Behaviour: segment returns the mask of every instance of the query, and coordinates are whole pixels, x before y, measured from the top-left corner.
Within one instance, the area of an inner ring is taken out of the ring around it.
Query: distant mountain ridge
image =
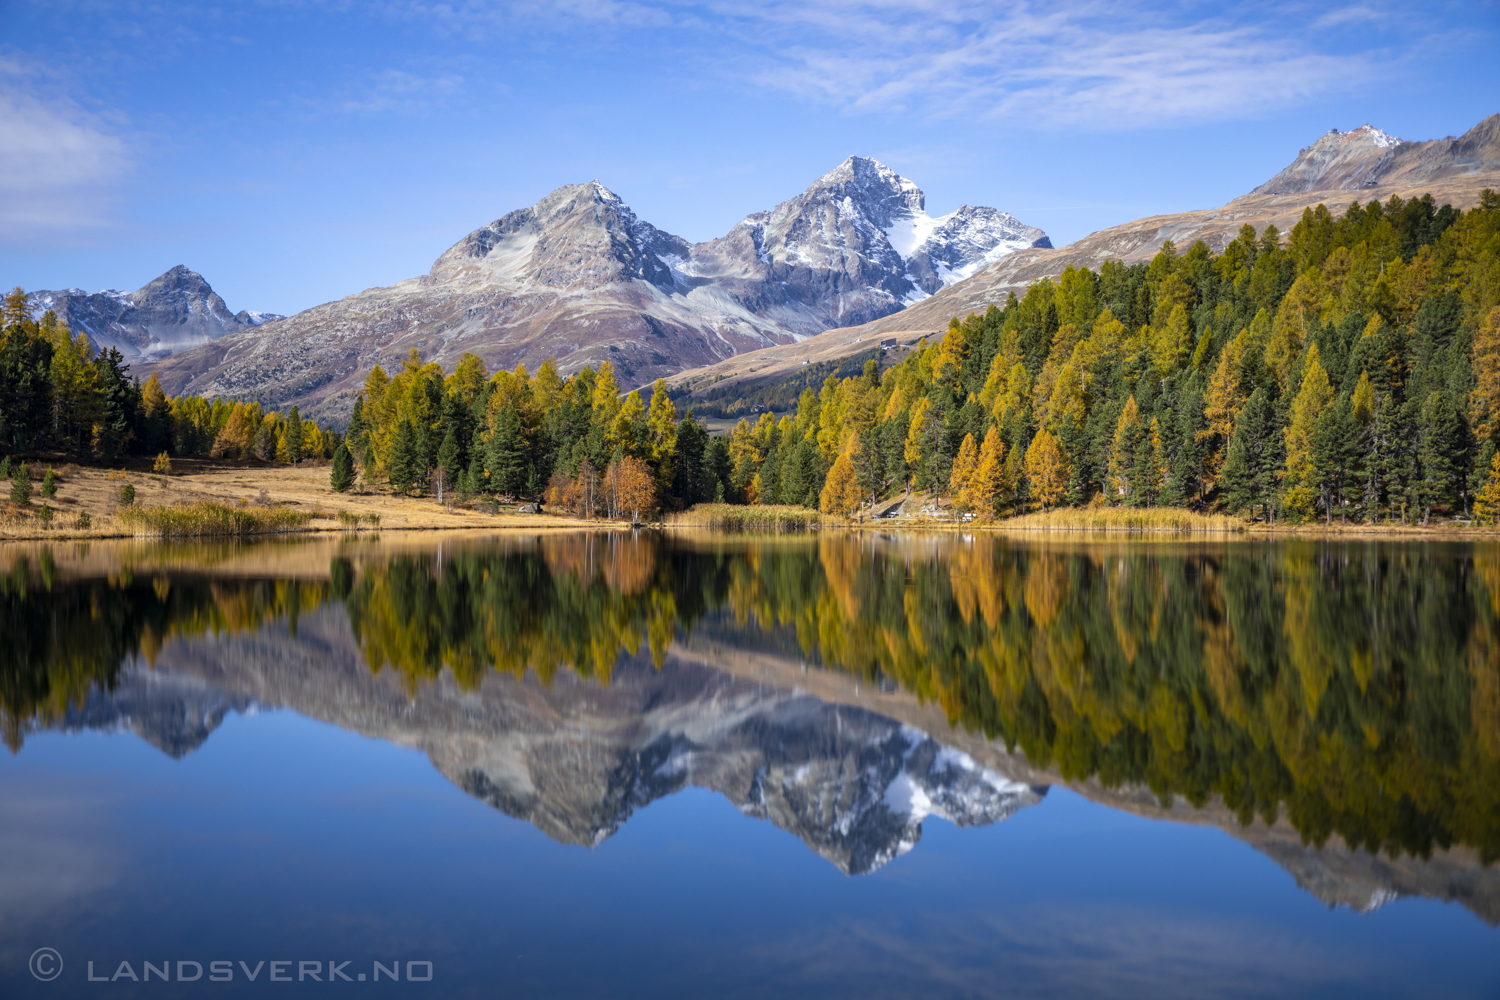
[[[1492,114],[1461,136],[1416,143],[1399,139],[1367,124],[1348,132],[1330,132],[1299,152],[1293,162],[1259,187],[1219,208],[1154,216],[1104,229],[1059,249],[1027,248],[1004,256],[904,310],[866,323],[833,329],[798,344],[764,349],[670,378],[673,385],[725,387],[725,382],[790,373],[809,361],[829,361],[864,350],[881,340],[894,339],[904,344],[943,333],[951,317],[980,313],[1043,277],[1055,277],[1069,266],[1096,269],[1108,259],[1131,263],[1148,261],[1170,239],[1181,250],[1201,239],[1219,253],[1246,223],[1261,231],[1269,223],[1288,234],[1306,208],[1323,203],[1338,215],[1353,201],[1387,200],[1393,195],[1408,199],[1430,193],[1438,203],[1466,209],[1477,205],[1483,188],[1500,189],[1500,114]]]
[[[133,292],[111,290],[89,293],[77,288],[31,292],[27,303],[39,312],[53,309],[74,333],[85,333],[96,351],[116,347],[129,360],[153,360],[282,318],[280,314],[243,310],[233,313],[200,273],[179,264]]]
[[[697,245],[655,228],[600,182],[562,186],[538,202],[475,230],[440,255],[426,275],[331,302],[252,331],[240,331],[171,358],[158,368],[167,390],[256,398],[272,406],[298,403],[306,414],[336,419],[346,412],[358,384],[374,364],[394,365],[413,348],[449,368],[465,351],[479,355],[493,369],[555,358],[564,372],[609,360],[628,387],[745,351],[795,342],[829,328],[888,316],[1023,247],[1050,246],[1046,234],[994,209],[966,206],[936,220],[925,212],[925,196],[915,184],[874,160],[853,156],[785,203],[747,217],[723,237]]]

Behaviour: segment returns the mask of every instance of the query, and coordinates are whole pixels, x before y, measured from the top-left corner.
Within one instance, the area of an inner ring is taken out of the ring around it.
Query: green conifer
[[[336,492],[344,493],[349,491],[354,484],[354,476],[353,461],[346,444],[341,443],[333,457],[330,479],[331,488]]]

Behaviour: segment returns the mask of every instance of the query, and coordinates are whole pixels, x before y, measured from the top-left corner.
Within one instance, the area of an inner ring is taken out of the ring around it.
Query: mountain
[[[276,407],[297,402],[305,414],[338,420],[372,365],[396,366],[412,349],[450,368],[464,351],[479,355],[493,370],[555,358],[564,372],[609,360],[628,387],[747,351],[791,343],[832,327],[888,316],[1022,247],[1050,246],[1044,233],[994,209],[965,206],[935,219],[925,212],[925,196],[913,183],[873,160],[853,156],[794,199],[748,217],[719,239],[695,245],[644,222],[615,194],[598,182],[564,187],[469,234],[441,255],[426,275],[357,294],[174,356],[158,368],[167,390],[253,398]]]
[[[832,329],[798,344],[762,350],[696,371],[685,371],[669,381],[676,385],[715,385],[722,390],[727,382],[790,373],[809,361],[827,361],[863,351],[884,338],[910,344],[924,336],[941,335],[951,317],[981,312],[1043,277],[1057,277],[1067,266],[1098,268],[1106,259],[1132,263],[1150,260],[1168,239],[1182,250],[1201,238],[1218,253],[1248,224],[1259,230],[1272,223],[1285,235],[1299,221],[1305,208],[1322,203],[1339,213],[1352,201],[1388,200],[1393,194],[1407,200],[1430,192],[1438,203],[1468,209],[1477,204],[1483,188],[1500,189],[1500,113],[1487,117],[1462,136],[1419,142],[1397,139],[1367,124],[1349,132],[1330,132],[1299,152],[1294,161],[1264,184],[1220,208],[1149,217],[1099,231],[1059,249],[1033,248],[1013,252],[901,311],[861,324]]]
[[[782,322],[799,333],[812,334],[827,328],[880,318],[921,300],[1007,254],[1025,248],[1051,245],[1044,233],[994,209],[964,206],[936,219],[925,212],[925,195],[915,184],[871,158],[851,157],[808,187],[801,195],[743,220],[724,237],[693,247],[690,259],[677,265],[686,273],[711,279],[749,299],[784,294],[806,313],[782,317]]]
[[[28,294],[28,303],[39,312],[51,309],[75,332],[85,333],[96,351],[116,347],[128,359],[154,360],[283,318],[278,314],[249,311],[232,312],[199,273],[179,264],[132,293],[110,290],[88,293],[76,288],[59,291],[39,291]]]

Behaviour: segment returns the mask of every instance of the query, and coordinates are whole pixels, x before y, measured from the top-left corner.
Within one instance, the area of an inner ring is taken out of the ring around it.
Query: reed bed
[[[751,506],[722,504],[698,504],[686,511],[669,515],[666,524],[671,527],[690,527],[729,532],[793,532],[809,530],[829,522],[822,515],[811,509],[798,506],[764,505]]]
[[[996,526],[1005,530],[1072,532],[1080,531],[1190,533],[1232,534],[1246,532],[1246,525],[1242,518],[1224,515],[1210,515],[1179,508],[1148,508],[1098,507],[1080,509],[1068,508],[1023,515],[998,522]]]
[[[159,538],[201,536],[232,536],[294,532],[305,529],[313,515],[279,508],[265,509],[232,506],[210,501],[203,501],[194,504],[171,507],[159,506],[121,507],[116,514],[117,521],[137,537]]]

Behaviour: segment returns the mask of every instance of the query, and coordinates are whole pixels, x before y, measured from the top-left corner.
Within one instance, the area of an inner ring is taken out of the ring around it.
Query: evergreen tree
[[[1148,485],[1139,478],[1149,473],[1149,461],[1142,466],[1140,459],[1143,454],[1149,457],[1150,451],[1148,428],[1143,422],[1135,397],[1129,396],[1116,423],[1109,453],[1108,472],[1109,499],[1135,506],[1143,505],[1144,499],[1148,494]]]
[[[488,468],[490,486],[497,493],[514,496],[519,495],[526,485],[527,461],[527,448],[520,416],[513,407],[506,407],[498,414],[489,444],[486,464]]]
[[[459,440],[458,428],[450,424],[445,429],[442,443],[438,450],[436,465],[439,476],[440,489],[445,492],[456,489],[460,477],[465,472]],[[441,494],[439,498],[440,503],[444,498]]]
[[[298,406],[294,405],[290,408],[287,418],[284,438],[287,460],[291,464],[296,464],[301,461],[304,456],[304,431]]]
[[[711,500],[713,495],[711,486],[706,488],[703,467],[704,455],[708,445],[708,435],[699,422],[689,413],[677,425],[673,492],[687,508]]]
[[[1418,424],[1417,456],[1420,472],[1417,494],[1422,524],[1427,525],[1433,506],[1454,507],[1459,498],[1460,486],[1464,479],[1461,455],[1463,448],[1463,426],[1461,418],[1446,391],[1438,390],[1429,395],[1421,409]]]
[[[101,460],[108,465],[125,453],[132,437],[139,407],[139,388],[131,383],[127,376],[128,367],[118,349],[111,347],[99,355],[95,361],[102,398],[102,412],[95,443]]]
[[[1223,475],[1227,501],[1231,510],[1254,510],[1258,505],[1263,509],[1268,521],[1274,521],[1272,498],[1276,483],[1276,461],[1280,449],[1275,446],[1280,436],[1276,433],[1273,407],[1264,388],[1256,388],[1240,412],[1227,452]]]
[[[402,417],[397,423],[391,445],[389,461],[389,478],[391,485],[398,493],[407,494],[415,485],[418,472],[415,432],[410,421]]]
[[[22,462],[16,470],[14,475],[10,492],[10,498],[12,502],[22,506],[29,506],[32,494],[32,481],[28,463]]]
[[[343,493],[348,492],[354,484],[354,475],[353,462],[346,443],[341,443],[335,453],[333,458],[330,479],[331,488],[336,492]]]

